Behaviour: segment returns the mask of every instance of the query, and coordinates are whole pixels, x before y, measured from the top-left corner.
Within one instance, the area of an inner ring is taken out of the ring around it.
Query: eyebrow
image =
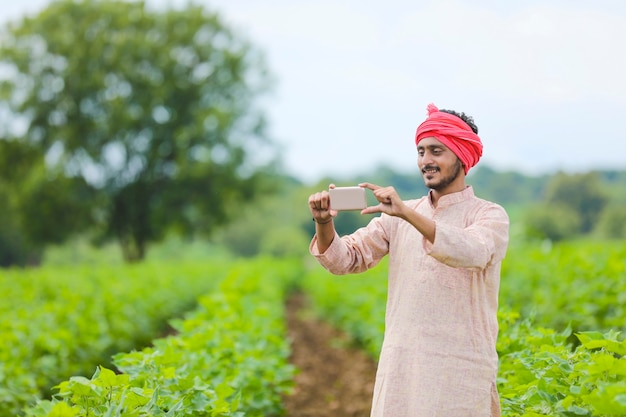
[[[417,149],[431,149],[431,150],[436,148],[447,149],[448,149],[445,145],[441,144],[434,144],[432,145],[425,146],[421,145],[419,145],[418,144]]]

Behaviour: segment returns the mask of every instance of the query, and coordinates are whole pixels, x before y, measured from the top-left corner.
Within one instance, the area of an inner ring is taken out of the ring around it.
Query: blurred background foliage
[[[317,184],[304,184],[282,168],[278,146],[267,134],[262,97],[272,90],[272,78],[261,51],[222,22],[219,16],[198,5],[166,10],[148,9],[144,3],[106,0],[57,0],[37,15],[10,22],[0,32],[0,266],[35,265],[46,259],[59,259],[59,247],[83,253],[85,246],[118,247],[120,260],[130,262],[147,258],[150,245],[161,255],[170,242],[201,242],[200,250],[250,257],[262,254],[289,256],[305,254],[314,228],[307,206],[308,195],[331,184],[353,185],[363,181],[394,186],[405,199],[418,198],[427,192],[418,172],[399,172],[385,165],[346,178],[321,178]],[[512,218],[512,238],[556,241],[575,238],[626,239],[626,171],[602,171],[583,173],[557,173],[532,176],[513,171],[501,172],[480,164],[467,178],[478,196],[504,205]],[[342,235],[366,224],[372,216],[341,212],[335,224]]]
[[[272,185],[276,156],[275,148],[265,134],[265,116],[257,101],[272,85],[261,53],[223,24],[217,15],[193,4],[181,9],[154,10],[139,1],[54,1],[38,15],[7,24],[0,37],[0,102],[7,120],[1,122],[3,162],[2,176],[21,232],[30,244],[38,248],[89,230],[95,241],[117,240],[127,261],[143,260],[149,243],[161,240],[172,230],[185,234],[209,234],[236,213],[239,206]]]

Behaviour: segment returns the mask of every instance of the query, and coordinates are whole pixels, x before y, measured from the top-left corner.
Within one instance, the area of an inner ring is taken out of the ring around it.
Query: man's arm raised
[[[324,253],[330,246],[336,234],[334,226],[333,218],[337,215],[336,211],[330,209],[330,196],[327,190],[318,192],[309,196],[309,208],[316,226],[317,247],[320,254]],[[335,184],[330,184],[329,188],[334,188]]]
[[[378,205],[368,207],[362,210],[360,214],[383,213],[393,216],[400,217],[415,227],[429,242],[434,243],[436,231],[436,225],[434,221],[425,217],[413,210],[404,203],[396,191],[394,187],[381,187],[377,185],[368,183],[361,183],[360,186],[371,190],[379,203]]]

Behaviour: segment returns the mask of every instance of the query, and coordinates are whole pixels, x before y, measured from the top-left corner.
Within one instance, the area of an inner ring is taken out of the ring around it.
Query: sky
[[[384,164],[400,172],[416,172],[415,128],[426,118],[426,106],[431,102],[441,108],[465,112],[474,117],[485,149],[480,163],[501,171],[516,170],[532,176],[559,171],[582,172],[594,169],[626,169],[626,129],[618,123],[626,120],[626,3],[622,0],[529,0],[516,2],[500,0],[385,0],[207,0],[195,1],[219,13],[227,24],[265,53],[269,68],[277,83],[266,101],[270,136],[281,147],[286,171],[308,183],[324,177],[339,178],[367,173]],[[36,13],[49,4],[47,0],[0,1],[0,21],[14,20],[26,13]],[[146,0],[158,7],[187,5],[187,0]]]

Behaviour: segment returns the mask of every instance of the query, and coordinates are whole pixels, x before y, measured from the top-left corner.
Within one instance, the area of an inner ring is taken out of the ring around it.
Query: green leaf
[[[97,385],[105,387],[114,387],[118,385],[118,379],[116,374],[111,370],[101,366],[97,369],[99,369],[99,375],[94,376],[93,380]]]
[[[46,417],[75,417],[80,415],[79,410],[76,408],[71,406],[64,402],[60,402],[55,404]]]

